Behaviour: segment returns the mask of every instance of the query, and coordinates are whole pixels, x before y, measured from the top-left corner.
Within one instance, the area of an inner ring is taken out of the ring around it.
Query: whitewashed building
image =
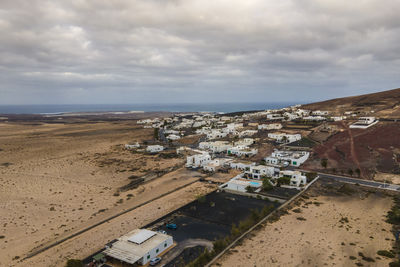
[[[228,164],[230,168],[244,171],[246,170],[250,170],[250,168],[256,164],[255,162],[245,161],[232,161],[228,163]]]
[[[258,125],[258,129],[261,130],[278,130],[282,128],[282,124],[278,123],[273,123],[271,124],[262,124]]]
[[[254,148],[249,148],[248,146],[238,145],[240,146],[235,146],[228,149],[227,152],[228,155],[234,155],[239,157],[243,156],[250,157],[255,155],[258,153],[258,149]]]
[[[273,139],[280,143],[291,143],[299,140],[302,138],[301,134],[295,134],[277,133],[269,133],[268,136],[268,138]]]
[[[125,149],[130,150],[135,149],[140,147],[140,144],[137,142],[133,144],[127,144],[125,145]]]
[[[205,150],[207,150],[213,153],[220,153],[225,152],[230,148],[232,147],[231,143],[227,141],[215,141],[213,142],[200,142],[199,144],[199,148]]]
[[[172,236],[158,232],[152,231],[145,229],[135,229],[127,234],[118,238],[118,240],[110,245],[106,246],[106,249],[102,253],[110,257],[129,264],[136,264],[145,265],[149,263],[152,259],[158,257],[162,253],[168,249],[173,245],[173,240]]]
[[[360,117],[357,122],[349,126],[350,128],[354,128],[365,129],[370,127],[378,123],[378,120],[374,117]]]
[[[160,152],[164,150],[164,147],[160,145],[149,145],[151,146],[147,146],[146,151],[150,153],[155,153]]]
[[[166,137],[166,138],[172,141],[177,140],[181,138],[180,136],[173,134],[171,134]]]
[[[284,170],[279,172],[279,177],[283,177],[290,178],[290,186],[293,186],[298,187],[306,185],[307,181],[307,180],[306,176],[302,175],[303,174],[299,171]]]
[[[238,175],[230,180],[226,183],[225,183],[218,187],[223,190],[228,190],[242,192],[242,193],[247,192],[247,187],[252,187],[254,191],[258,191],[261,189],[262,185],[262,181],[253,179],[246,179],[241,177],[241,175]]]
[[[207,153],[203,152],[205,153],[198,153],[187,157],[186,167],[189,168],[197,168],[202,167],[209,163],[211,160],[211,156]]]
[[[275,176],[275,168],[270,166],[258,165],[254,166],[251,166],[250,169],[245,171],[245,175],[249,178],[256,179],[260,179],[265,176],[266,177],[271,177]]]
[[[296,167],[298,167],[304,163],[309,157],[310,153],[306,151],[284,151],[274,150],[274,151],[270,156],[265,158],[265,162],[268,164],[279,165],[288,165]]]

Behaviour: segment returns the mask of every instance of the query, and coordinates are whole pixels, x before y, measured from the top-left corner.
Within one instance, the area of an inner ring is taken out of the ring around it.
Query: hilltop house
[[[378,120],[374,117],[360,117],[357,122],[349,126],[350,128],[354,128],[365,129],[370,127],[378,123]]]

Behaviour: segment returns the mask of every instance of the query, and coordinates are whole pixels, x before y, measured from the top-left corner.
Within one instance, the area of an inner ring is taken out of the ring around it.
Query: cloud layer
[[[395,88],[400,86],[400,21],[397,14],[400,9],[400,1],[394,0],[383,1],[373,0],[348,1],[342,0],[291,0],[275,1],[253,0],[242,1],[166,0],[73,0],[69,1],[43,0],[2,0],[0,6],[0,104],[63,103],[127,103],[150,102],[240,102],[309,101]]]

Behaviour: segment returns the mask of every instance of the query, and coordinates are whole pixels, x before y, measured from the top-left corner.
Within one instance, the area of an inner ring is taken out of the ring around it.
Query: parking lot
[[[200,255],[205,248],[212,249],[212,242],[218,239],[223,238],[229,235],[233,224],[239,224],[239,222],[244,220],[251,214],[251,210],[261,210],[263,207],[273,205],[276,209],[280,203],[233,194],[225,192],[212,192],[162,218],[147,227],[155,230],[164,231],[173,236],[175,242],[177,242],[177,246],[163,256],[162,264],[166,264],[166,266],[181,266],[191,261]],[[168,229],[166,224],[176,224],[177,229]]]

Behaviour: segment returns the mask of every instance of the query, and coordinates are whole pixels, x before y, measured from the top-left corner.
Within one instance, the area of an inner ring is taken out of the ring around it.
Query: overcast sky
[[[135,103],[220,102],[273,102],[277,101],[302,102],[385,90],[400,87],[400,0],[259,0],[211,0],[141,0],[76,0],[0,0],[0,104]]]

